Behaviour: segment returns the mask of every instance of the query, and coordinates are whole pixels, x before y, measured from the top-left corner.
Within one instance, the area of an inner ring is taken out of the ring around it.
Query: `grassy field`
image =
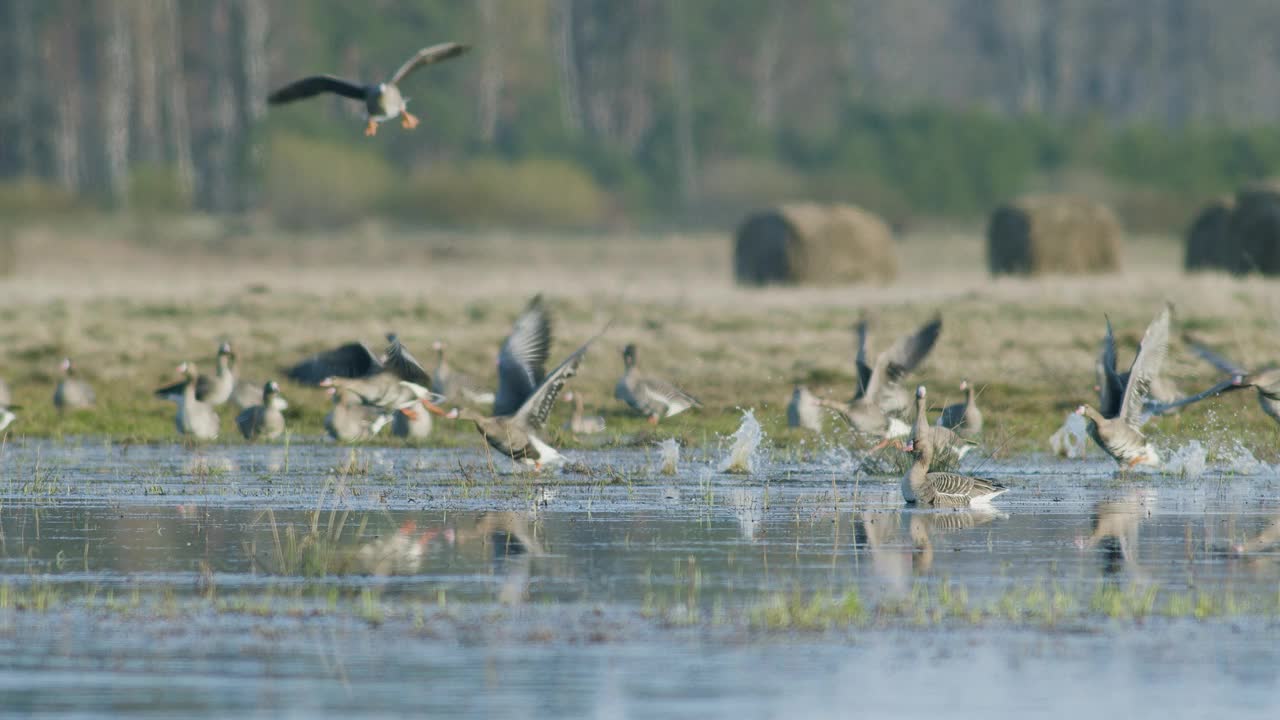
[[[989,451],[1016,453],[1047,448],[1047,437],[1079,402],[1092,401],[1093,362],[1108,312],[1119,334],[1123,365],[1164,298],[1175,302],[1177,330],[1192,330],[1246,364],[1261,365],[1280,358],[1280,286],[1260,279],[1183,275],[1180,244],[1168,238],[1130,239],[1123,274],[1093,278],[989,279],[984,268],[981,237],[973,230],[918,232],[901,240],[902,276],[892,286],[750,290],[735,289],[730,273],[730,239],[723,235],[524,236],[513,233],[411,233],[374,226],[323,236],[286,236],[191,221],[178,226],[107,221],[91,226],[19,229],[19,270],[0,281],[0,372],[24,410],[9,432],[37,436],[92,435],[137,442],[175,440],[172,405],[152,397],[150,389],[173,380],[176,363],[190,358],[209,368],[219,340],[235,343],[245,376],[262,381],[308,353],[354,339],[380,347],[384,333],[394,330],[430,366],[432,340],[447,340],[454,364],[480,378],[491,377],[497,347],[526,299],[538,291],[548,296],[556,320],[553,364],[610,320],[614,322],[574,383],[592,411],[606,416],[611,440],[639,442],[673,435],[699,445],[735,428],[742,408],[754,408],[774,444],[795,447],[804,436],[785,427],[785,407],[794,381],[804,381],[820,394],[843,398],[852,392],[852,324],[862,311],[872,317],[874,351],[941,310],[945,326],[937,348],[915,380],[929,384],[935,405],[959,400],[958,382],[967,376],[981,388]],[[1261,459],[1277,457],[1277,426],[1260,412],[1249,390],[1147,426],[1157,441],[1202,437],[1220,444],[1238,439]],[[671,378],[702,399],[707,407],[651,430],[612,399],[612,388],[621,371],[620,348],[636,341],[642,366]],[[62,356],[73,357],[97,386],[97,409],[57,418],[50,400]],[[318,436],[328,403],[322,392],[284,383],[294,435]],[[1166,370],[1188,392],[1218,379],[1212,370],[1174,342]],[[440,422],[430,444],[479,444],[473,429]],[[223,412],[223,442],[238,442],[229,408]],[[844,441],[836,420],[830,421],[828,438]],[[569,409],[557,409],[557,428]]]

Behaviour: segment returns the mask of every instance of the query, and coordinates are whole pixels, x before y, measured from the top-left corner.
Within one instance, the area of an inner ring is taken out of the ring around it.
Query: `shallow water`
[[[1144,475],[1120,480],[1106,463],[1033,459],[982,466],[1014,488],[988,513],[903,509],[894,477],[859,475],[849,455],[829,451],[804,459],[763,459],[755,476],[720,474],[721,448],[687,451],[675,478],[657,474],[657,451],[577,453],[565,474],[530,478],[474,451],[359,449],[302,444],[284,448],[228,447],[199,452],[170,447],[74,442],[11,444],[0,455],[0,714],[93,715],[105,710],[191,716],[437,715],[518,717],[821,717],[863,712],[919,717],[961,708],[994,716],[1105,714],[1273,717],[1280,704],[1280,544],[1280,487],[1271,468],[1208,467],[1195,478]],[[816,595],[828,603],[816,619],[799,617]],[[830,608],[857,603],[857,618]]]

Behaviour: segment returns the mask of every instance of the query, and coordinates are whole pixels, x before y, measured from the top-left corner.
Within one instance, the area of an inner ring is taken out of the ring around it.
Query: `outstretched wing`
[[[887,356],[886,375],[879,392],[895,389],[903,378],[917,367],[933,348],[940,334],[942,323],[941,315],[936,315],[933,319],[914,332],[901,338],[886,352]],[[879,402],[879,394],[871,396]]]
[[[1183,338],[1187,345],[1198,355],[1203,359],[1223,372],[1234,375],[1244,375],[1248,374],[1242,367],[1212,350],[1193,336],[1184,333]]]
[[[403,381],[425,387],[431,387],[431,377],[418,360],[407,351],[396,336],[390,334],[389,339],[390,343],[385,354],[384,367]]]
[[[1130,428],[1140,432],[1144,419],[1144,410],[1152,385],[1161,372],[1168,346],[1171,306],[1166,303],[1160,312],[1147,328],[1129,372],[1129,378],[1124,393],[1119,415]]]
[[[553,370],[521,406],[516,414],[517,419],[522,421],[531,429],[535,430],[543,426],[565,382],[577,374],[578,369],[590,346],[601,334],[596,334]]]
[[[268,96],[268,103],[273,104],[282,104],[312,97],[324,93],[331,93],[353,99],[364,100],[366,96],[366,90],[363,86],[329,75],[310,76],[296,81],[277,90]]]
[[[1242,375],[1236,375],[1225,379],[1201,392],[1164,403],[1148,400],[1144,408],[1145,412],[1154,415],[1162,415],[1180,408],[1229,391],[1242,389],[1248,387]]]
[[[447,42],[421,49],[404,63],[393,75],[388,82],[393,85],[398,84],[402,79],[415,70],[420,67],[438,62],[458,56],[466,52],[469,46],[454,42]]]
[[[330,350],[315,354],[290,368],[283,370],[291,380],[302,384],[317,385],[326,378],[332,377],[353,378],[361,378],[375,374],[383,369],[383,364],[365,344],[356,342],[352,342]]]
[[[1097,363],[1098,377],[1099,409],[1106,418],[1114,417],[1119,413],[1125,386],[1125,381],[1120,378],[1116,371],[1117,353],[1112,325],[1108,316],[1104,315],[1107,329],[1101,346]]]
[[[509,416],[517,413],[543,381],[552,337],[550,318],[543,304],[542,298],[540,294],[532,299],[522,314],[516,319],[511,332],[502,345],[498,365],[498,389],[494,404],[494,416]]]
[[[868,324],[866,318],[862,316],[854,327],[856,348],[855,367],[857,374],[857,390],[854,397],[856,399],[864,394],[873,370],[867,359],[867,346]]]

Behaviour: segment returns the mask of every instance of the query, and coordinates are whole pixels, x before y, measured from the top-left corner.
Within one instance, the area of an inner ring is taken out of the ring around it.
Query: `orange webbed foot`
[[[419,119],[406,110],[401,112],[402,118],[402,126],[406,129],[415,129],[419,124]]]
[[[364,133],[366,137],[372,137],[376,135],[377,131],[377,123],[374,119],[369,119],[366,126]]]

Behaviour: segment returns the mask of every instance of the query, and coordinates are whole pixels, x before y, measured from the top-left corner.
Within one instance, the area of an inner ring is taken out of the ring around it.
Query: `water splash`
[[[1270,465],[1257,459],[1252,453],[1237,440],[1233,442],[1232,446],[1223,450],[1219,453],[1224,471],[1239,475],[1258,475],[1270,473],[1274,469]]]
[[[1174,450],[1170,452],[1167,460],[1160,466],[1151,468],[1152,472],[1168,475],[1176,475],[1191,479],[1203,477],[1207,464],[1207,450],[1199,440],[1193,440],[1185,446]],[[1136,470],[1147,470],[1141,466]]]
[[[758,463],[757,450],[764,437],[761,426],[754,416],[754,411],[750,409],[744,411],[740,425],[731,437],[733,442],[729,454],[719,465],[719,472],[738,474],[752,474],[755,470]]]
[[[680,458],[680,447],[678,442],[673,438],[668,438],[658,444],[659,458],[658,472],[663,475],[671,476],[677,474]]]
[[[1084,458],[1088,447],[1087,422],[1083,417],[1074,413],[1069,413],[1063,425],[1050,437],[1049,441],[1052,452],[1057,456],[1072,459]]]

